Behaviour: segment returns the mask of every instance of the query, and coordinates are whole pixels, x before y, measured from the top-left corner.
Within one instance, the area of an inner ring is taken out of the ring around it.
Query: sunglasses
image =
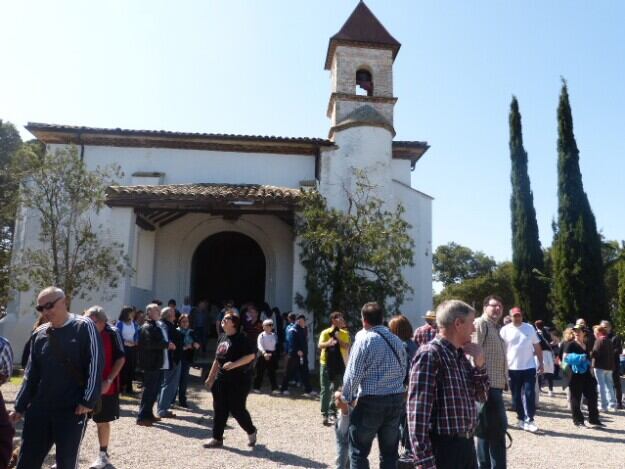
[[[63,298],[64,297],[60,297],[53,301],[50,301],[42,305],[38,305],[34,308],[40,313],[46,310],[52,309],[57,302]]]

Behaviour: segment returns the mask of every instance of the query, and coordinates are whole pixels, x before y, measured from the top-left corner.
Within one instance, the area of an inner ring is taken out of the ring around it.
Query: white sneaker
[[[261,390],[259,389],[254,388],[253,391],[253,393],[258,394],[262,393],[261,392]]]
[[[276,395],[280,394],[280,391],[276,389],[277,390],[272,390],[271,393],[272,395]]]
[[[313,390],[314,391],[312,391],[309,393],[311,397],[315,397],[319,395],[318,394],[317,392]]]
[[[101,451],[98,456],[96,460],[92,464],[89,469],[102,469],[106,468],[109,464],[109,462],[108,455],[104,452]]]
[[[613,406],[609,406],[608,408],[608,412],[617,412],[617,408]]]
[[[525,422],[522,420],[517,420],[516,426],[520,429],[525,430]]]
[[[532,419],[532,421],[524,422],[524,430],[534,433],[538,431],[538,427],[534,422]]]
[[[302,394],[302,397],[309,398],[307,397],[311,397],[311,394],[306,392]]]
[[[284,396],[290,396],[290,392],[287,390],[283,391],[280,393]]]
[[[554,395],[553,391],[548,391],[548,394],[547,392],[548,397],[553,397]]]

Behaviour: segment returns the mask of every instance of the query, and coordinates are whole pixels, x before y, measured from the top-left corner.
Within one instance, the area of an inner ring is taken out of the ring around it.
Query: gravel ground
[[[202,441],[210,436],[212,417],[211,395],[201,389],[198,377],[192,383],[189,399],[194,407],[188,411],[176,408],[177,418],[165,420],[151,428],[135,426],[138,403],[137,399],[123,398],[120,420],[113,423],[109,451],[115,469],[154,468],[178,469],[221,468],[332,468],[335,455],[333,428],[321,426],[318,400],[295,397],[276,397],[265,394],[250,394],[248,408],[259,431],[256,449],[246,448],[246,436],[233,419],[229,420],[223,448],[210,450],[202,448]],[[558,386],[554,398],[542,397],[536,421],[541,430],[535,435],[512,428],[510,432],[514,440],[509,453],[509,468],[564,468],[568,469],[591,468],[622,469],[625,465],[625,413],[601,415],[608,428],[600,430],[574,427],[566,405],[565,395]],[[80,468],[87,468],[97,454],[98,449],[95,425],[90,423],[80,454]],[[11,383],[1,387],[9,410],[12,406],[17,387]],[[372,467],[377,467],[377,451],[374,445],[371,458]],[[46,468],[54,463],[52,454],[46,461]],[[510,422],[515,422],[515,415],[509,411],[508,416]]]

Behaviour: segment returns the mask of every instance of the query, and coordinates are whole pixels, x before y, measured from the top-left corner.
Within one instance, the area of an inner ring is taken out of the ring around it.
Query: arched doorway
[[[192,258],[191,281],[191,291],[192,301],[197,302],[205,299],[215,303],[225,299],[232,299],[239,305],[248,301],[261,302],[265,300],[266,261],[263,252],[258,244],[251,238],[241,233],[229,231],[223,231],[210,236],[198,246]]]

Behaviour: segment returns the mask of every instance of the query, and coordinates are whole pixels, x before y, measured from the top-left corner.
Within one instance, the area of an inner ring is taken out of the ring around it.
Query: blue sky
[[[367,5],[402,44],[394,68],[397,140],[427,140],[432,146],[413,172],[413,186],[435,197],[433,215],[433,245],[454,241],[502,259],[510,259],[508,113],[512,93],[519,99],[542,244],[551,244],[551,219],[557,214],[556,145],[556,110],[562,76],[568,80],[585,187],[600,228],[608,239],[625,239],[625,219],[622,206],[625,201],[625,90],[625,2],[568,0],[538,1],[462,1],[368,0]],[[326,137],[329,125],[325,112],[330,90],[329,74],[323,68],[328,38],[338,30],[358,2],[338,0],[298,1],[294,0],[152,1],[113,0],[105,2],[24,0],[4,3],[0,20],[0,39],[3,45],[0,97],[0,117],[21,126],[29,121],[108,127],[273,135]]]

